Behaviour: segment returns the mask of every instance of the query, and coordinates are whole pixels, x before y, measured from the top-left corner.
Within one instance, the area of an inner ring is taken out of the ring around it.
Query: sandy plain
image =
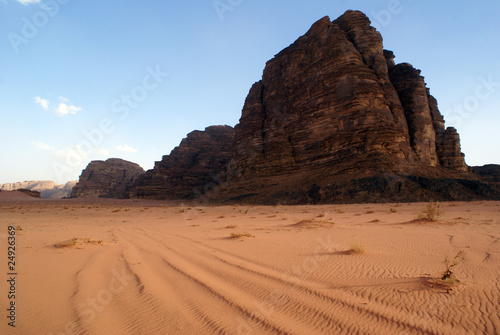
[[[440,203],[440,220],[433,222],[415,220],[426,208],[426,203],[283,206],[242,206],[195,207],[160,201],[115,200],[33,200],[23,196],[9,198],[4,195],[0,200],[1,311],[0,334],[330,334],[499,334],[500,327],[500,202],[468,202]],[[9,226],[16,227],[16,328],[8,326],[7,240]],[[439,279],[445,270],[444,257],[452,258],[462,250],[464,255],[453,269],[457,283],[451,286]]]

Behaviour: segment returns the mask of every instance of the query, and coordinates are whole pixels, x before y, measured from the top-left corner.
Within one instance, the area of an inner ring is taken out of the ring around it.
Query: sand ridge
[[[76,200],[0,202],[1,246],[6,245],[7,225],[18,226],[19,287],[17,328],[13,329],[4,322],[0,324],[1,334],[364,334],[496,334],[500,328],[499,312],[500,286],[500,202],[442,203],[438,222],[428,222],[415,220],[428,204],[380,204],[301,206],[249,206],[191,207],[170,202],[118,200]],[[449,290],[439,280],[445,255],[453,256],[462,249],[466,258],[453,270],[460,283]],[[366,251],[358,254],[351,252],[352,244],[362,246]],[[242,238],[230,238],[233,233]]]

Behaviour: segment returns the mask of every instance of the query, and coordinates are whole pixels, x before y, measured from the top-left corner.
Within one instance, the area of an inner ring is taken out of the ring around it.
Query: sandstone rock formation
[[[73,188],[71,198],[128,198],[128,191],[138,177],[145,172],[138,164],[115,158],[111,158],[105,161],[93,161],[89,163],[80,176],[79,181]]]
[[[248,202],[267,203],[275,201],[286,203],[388,201],[409,201],[433,199],[446,200],[496,197],[498,193],[467,172],[468,168],[461,152],[459,136],[454,128],[444,128],[444,120],[438,109],[436,99],[430,95],[420,71],[405,63],[395,65],[393,52],[383,49],[382,38],[362,12],[348,11],[333,22],[327,16],[315,23],[307,33],[267,63],[261,80],[253,85],[245,102],[239,124],[235,127],[236,134],[232,157],[226,168],[226,174],[215,201],[244,200]]]
[[[72,191],[72,188],[76,185],[77,181],[70,181],[65,184],[57,184],[53,181],[23,181],[25,182],[8,183],[4,184],[0,184],[0,190],[10,191],[22,189],[26,189],[35,191],[40,192],[41,198],[50,199],[57,199],[66,198],[70,196]]]
[[[220,173],[231,157],[231,150],[234,138],[234,129],[229,126],[211,126],[202,131],[194,131],[188,134],[178,147],[174,148],[170,154],[163,157],[161,161],[155,163],[155,167],[139,177],[130,193],[130,197],[139,198],[168,199],[191,199],[204,192],[204,187],[211,184],[212,180],[217,180]]]
[[[470,173],[460,149],[459,135],[454,128],[446,128],[436,100],[430,93],[419,70],[407,63],[395,64],[393,51],[383,50],[382,38],[364,14],[358,11],[349,11],[332,22],[327,16],[313,24],[308,32],[267,62],[261,80],[253,85],[245,101],[240,120],[234,131],[228,127],[226,135],[215,140],[209,127],[203,132],[193,132],[170,154],[138,180],[130,195],[136,197],[172,199],[192,199],[204,202],[239,202],[271,204],[366,202],[445,200],[500,199],[500,192],[477,174]],[[208,163],[199,164],[200,157]]]
[[[500,193],[500,165],[490,164],[486,165],[473,167],[470,169],[476,174],[482,177],[482,179],[486,181],[489,184],[494,186]]]

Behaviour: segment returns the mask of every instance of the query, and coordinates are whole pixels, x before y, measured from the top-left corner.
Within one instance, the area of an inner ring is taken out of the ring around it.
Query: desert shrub
[[[440,204],[437,202],[430,201],[427,205],[424,211],[419,215],[418,219],[431,222],[435,222],[439,220],[440,214]]]
[[[464,252],[465,251],[461,250],[452,258],[451,258],[446,254],[443,263],[445,266],[445,270],[440,277],[440,278],[443,282],[449,286],[449,290],[451,287],[459,282],[456,278],[454,274],[453,268],[460,264],[464,259]]]
[[[56,248],[68,248],[76,246],[78,244],[82,244],[80,245],[87,244],[102,244],[103,242],[102,240],[98,240],[87,238],[74,238],[72,239],[54,244],[55,249]]]
[[[239,239],[243,237],[250,237],[254,238],[256,236],[246,232],[244,233],[231,233],[230,238],[235,239]]]
[[[353,254],[362,254],[366,252],[365,247],[362,245],[358,243],[352,242],[351,244],[350,242],[350,247],[349,252]]]

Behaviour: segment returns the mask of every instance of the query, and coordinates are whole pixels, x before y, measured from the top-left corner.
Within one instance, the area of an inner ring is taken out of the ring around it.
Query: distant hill
[[[70,181],[65,184],[57,184],[53,181],[25,181],[21,182],[9,183],[4,184],[0,184],[0,190],[5,191],[11,191],[23,189],[40,192],[41,198],[50,199],[59,199],[71,196],[72,188],[76,185],[77,181]]]

